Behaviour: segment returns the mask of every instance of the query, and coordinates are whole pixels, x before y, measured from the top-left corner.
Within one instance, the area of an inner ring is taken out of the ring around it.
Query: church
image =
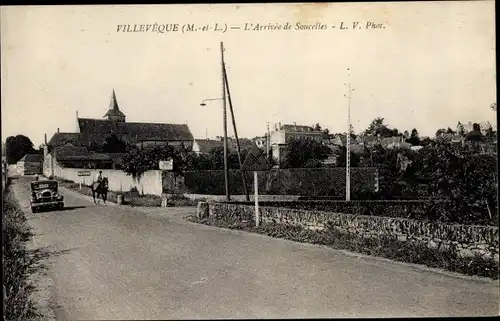
[[[78,111],[76,115],[77,131],[72,133],[65,133],[57,131],[48,142],[45,134],[44,159],[44,173],[55,174],[54,167],[91,168],[116,169],[121,168],[121,161],[124,154],[105,152],[102,148],[108,138],[115,136],[127,145],[135,145],[142,149],[156,146],[169,145],[191,151],[194,139],[187,124],[127,122],[125,114],[120,110],[114,89],[113,89],[108,110],[101,119],[87,118],[78,118]]]
[[[111,96],[109,107],[102,119],[86,118],[79,118],[77,113],[77,132],[73,133],[60,133],[59,130],[53,136],[47,144],[50,150],[66,145],[81,147],[85,147],[90,150],[100,149],[108,137],[114,135],[127,144],[131,145],[135,145],[141,148],[146,148],[159,145],[185,146],[183,147],[191,151],[193,142],[193,136],[187,124],[152,123],[134,122],[127,122],[125,114],[120,110],[114,89],[113,90]]]

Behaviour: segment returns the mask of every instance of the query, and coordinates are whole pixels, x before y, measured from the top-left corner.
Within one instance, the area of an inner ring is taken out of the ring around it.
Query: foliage
[[[477,142],[481,142],[484,141],[484,137],[481,132],[480,126],[478,123],[474,123],[473,125],[473,129],[471,132],[467,133],[466,138],[469,141]]]
[[[369,127],[365,130],[364,134],[367,136],[371,136],[376,137],[380,136],[382,138],[388,137],[397,136],[399,135],[399,131],[396,129],[390,129],[384,122],[384,118],[380,117],[376,117],[370,124]]]
[[[209,217],[204,219],[191,218],[192,221],[203,224],[236,229],[263,234],[273,237],[288,239],[292,241],[325,245],[337,249],[341,249],[373,256],[377,256],[408,263],[421,264],[435,268],[440,268],[468,275],[474,275],[498,279],[499,275],[499,264],[492,258],[487,258],[477,255],[468,260],[458,256],[456,248],[452,247],[446,249],[430,248],[425,244],[397,240],[390,236],[382,235],[376,238],[368,238],[356,233],[340,230],[330,223],[324,230],[313,231],[298,225],[281,224],[273,222],[263,222],[259,227],[255,227],[253,220],[245,222],[233,217],[227,218]]]
[[[129,147],[126,143],[121,140],[117,135],[113,134],[106,138],[104,143],[102,147],[102,151],[106,153],[126,153]]]
[[[31,140],[27,137],[23,135],[18,135],[16,136],[11,136],[7,137],[5,145],[5,149],[7,161],[8,164],[14,164],[18,162],[24,156],[29,153],[34,153],[33,154],[37,153]]]
[[[315,196],[341,196],[345,195],[345,168],[302,168],[300,169],[276,169],[264,172],[259,172],[259,194],[264,195],[292,195]],[[219,170],[215,171],[186,171],[184,177],[184,183],[188,193],[214,195],[224,195],[224,171]],[[351,169],[351,182],[352,194],[359,190],[369,190],[373,191],[375,182],[374,177],[376,171],[372,168],[364,168],[359,167]],[[232,195],[243,195],[244,191],[240,172],[236,170],[229,170],[229,186]],[[253,172],[245,172],[246,178],[250,192],[253,192]]]
[[[419,146],[421,143],[419,136],[419,134],[416,128],[415,127],[412,131],[410,136],[409,139],[406,140],[407,142],[414,146]]]
[[[29,275],[35,272],[37,260],[27,248],[26,242],[29,241],[32,235],[23,213],[10,191],[8,191],[3,195],[2,242],[3,270],[4,320],[26,320],[36,316],[40,316],[36,310],[35,304],[30,297],[35,289],[29,280]]]
[[[346,165],[346,157],[347,155],[346,150],[347,150],[345,146],[341,146],[335,151],[336,159],[336,166],[339,167],[345,167]],[[350,151],[350,166],[353,167],[357,167],[361,164],[361,159],[359,155]]]
[[[451,199],[454,205],[451,220],[467,223],[479,224],[492,220],[498,220],[497,211],[497,172],[496,155],[482,154],[472,152],[460,146],[452,146],[445,144],[439,144],[435,146],[422,149],[419,153],[421,157],[413,166],[413,174],[416,178],[429,184],[429,191],[433,196],[446,197]]]
[[[320,142],[314,140],[306,139],[291,139],[285,148],[286,156],[282,164],[283,168],[293,168],[314,167],[318,167],[322,166],[321,161],[327,158],[329,153],[331,153],[329,148],[325,146]]]
[[[159,161],[164,160],[173,159],[173,168],[174,172],[179,173],[184,169],[185,163],[185,156],[177,152],[174,147],[170,145],[164,146],[156,146],[150,149],[140,149],[136,147],[129,147],[126,154],[123,158],[122,163],[123,161],[122,167],[123,171],[134,177],[139,177],[146,171],[159,169]]]

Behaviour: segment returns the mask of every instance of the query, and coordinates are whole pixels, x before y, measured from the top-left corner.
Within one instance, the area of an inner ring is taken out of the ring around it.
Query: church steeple
[[[109,120],[117,121],[121,122],[125,122],[125,116],[119,109],[116,97],[115,91],[113,88],[109,107],[109,108],[107,112],[104,116],[104,118],[106,118]]]

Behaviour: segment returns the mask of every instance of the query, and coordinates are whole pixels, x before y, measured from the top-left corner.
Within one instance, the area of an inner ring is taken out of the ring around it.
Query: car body
[[[35,181],[31,182],[31,192],[30,203],[33,214],[34,213],[41,209],[51,208],[55,208],[60,209],[64,208],[64,197],[58,193],[58,182],[53,180],[42,180],[40,181]]]

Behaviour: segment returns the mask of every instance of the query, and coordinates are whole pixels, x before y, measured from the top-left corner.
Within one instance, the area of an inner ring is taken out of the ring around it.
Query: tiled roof
[[[224,146],[223,140],[213,140],[201,139],[197,139],[196,141],[199,147],[200,153],[209,153],[212,149],[217,148],[223,148]],[[245,150],[257,145],[249,139],[239,139],[240,150]],[[236,151],[237,147],[236,140],[234,139],[228,139],[228,151]]]
[[[102,144],[108,135],[113,133],[129,143],[134,143],[144,141],[192,141],[193,137],[187,125],[183,124],[149,123],[143,123],[115,122],[106,120],[83,118],[78,119],[80,131],[86,140],[91,140],[97,143]]]
[[[301,125],[285,124],[281,126],[281,130],[290,131],[303,132],[307,132],[314,131],[314,128],[310,126]]]
[[[57,160],[61,160],[70,159],[73,157],[81,157],[89,154],[89,153],[86,147],[85,147],[84,147],[62,146],[64,147],[56,147],[54,150],[56,157]]]
[[[43,160],[43,155],[39,154],[27,154],[19,161],[28,162],[42,162]]]
[[[81,146],[85,145],[82,140],[81,134],[77,133],[55,133],[52,137],[48,143],[49,146],[54,147],[64,146],[66,144],[71,144],[74,146]]]
[[[199,152],[202,153],[209,153],[212,149],[217,148],[223,148],[223,141],[215,140],[201,139],[197,139],[196,142],[199,147]]]

